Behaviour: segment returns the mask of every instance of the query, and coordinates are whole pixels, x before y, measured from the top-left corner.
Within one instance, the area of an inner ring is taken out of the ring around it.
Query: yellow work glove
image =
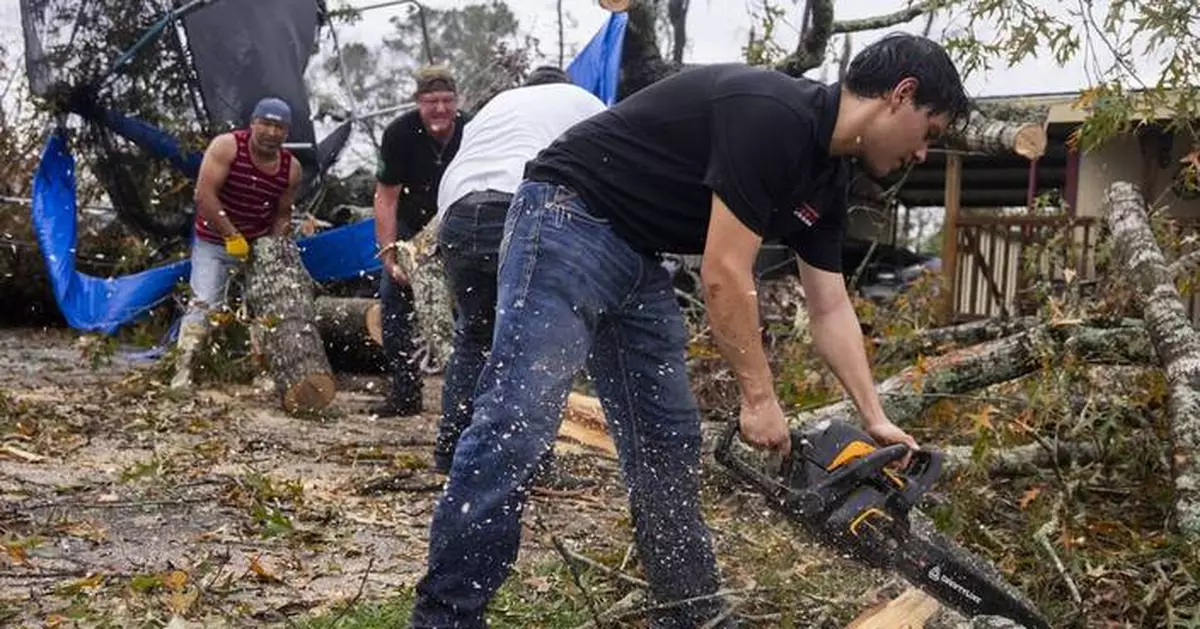
[[[239,233],[233,235],[224,238],[226,252],[242,261],[248,258],[250,251],[249,242]]]

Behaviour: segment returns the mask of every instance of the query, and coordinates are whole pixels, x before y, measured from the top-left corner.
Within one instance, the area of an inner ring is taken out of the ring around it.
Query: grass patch
[[[568,568],[560,561],[551,561],[530,569],[515,570],[498,592],[489,609],[487,617],[491,629],[541,629],[575,628],[591,619],[586,601],[575,586]],[[373,629],[408,626],[415,599],[415,586],[406,586],[393,598],[378,602],[360,602],[346,612],[343,607],[296,623],[301,629],[328,629],[336,624],[337,629]],[[589,572],[582,572],[584,583],[602,611],[616,601],[625,592],[618,592],[602,581],[602,577]]]

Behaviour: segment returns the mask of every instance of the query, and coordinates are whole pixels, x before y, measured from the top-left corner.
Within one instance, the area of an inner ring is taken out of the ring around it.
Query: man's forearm
[[[375,229],[377,243],[380,248],[386,247],[396,242],[397,228],[397,221],[395,209],[399,189],[392,187],[378,186],[374,198]]]
[[[203,219],[223,237],[229,237],[238,233],[237,229],[225,214],[219,199],[215,194],[202,192],[197,197],[197,210]]]
[[[772,374],[762,344],[762,338],[758,325],[759,319],[758,302],[752,277],[735,269],[718,267],[703,271],[706,307],[711,330],[723,357],[731,364],[745,398],[751,403],[771,398],[774,394]]]
[[[816,349],[845,388],[862,415],[865,425],[870,425],[886,419],[877,394],[873,377],[863,344],[863,339],[858,319],[850,302],[846,301],[833,309],[810,318],[810,326]]]

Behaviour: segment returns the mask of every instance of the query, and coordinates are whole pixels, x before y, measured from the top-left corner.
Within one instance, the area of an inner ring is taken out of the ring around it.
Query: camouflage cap
[[[421,68],[415,73],[416,86],[415,95],[439,91],[445,91],[456,92],[456,82],[450,70],[442,65],[429,65]]]

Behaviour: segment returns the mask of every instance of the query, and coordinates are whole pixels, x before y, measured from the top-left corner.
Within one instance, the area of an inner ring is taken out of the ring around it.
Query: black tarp
[[[214,131],[246,125],[255,103],[262,97],[274,96],[282,99],[292,107],[293,121],[288,142],[313,143],[315,135],[311,120],[304,74],[311,55],[315,52],[316,40],[324,14],[324,3],[317,0],[218,0],[184,18],[186,37],[211,123]],[[316,161],[313,152],[300,151],[302,160],[308,166]]]

